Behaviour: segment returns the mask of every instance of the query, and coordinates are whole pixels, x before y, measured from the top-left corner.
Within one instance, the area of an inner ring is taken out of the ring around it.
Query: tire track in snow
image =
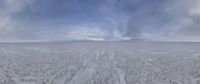
[[[107,57],[108,57],[109,61],[110,60],[112,65],[111,65],[113,69],[117,72],[116,74],[118,75],[119,83],[122,84],[127,84],[125,77],[126,76],[126,72],[116,67],[117,61],[114,55],[115,55],[114,52],[116,51],[113,50],[109,52],[107,53],[109,53]],[[113,49],[112,47],[111,49]]]

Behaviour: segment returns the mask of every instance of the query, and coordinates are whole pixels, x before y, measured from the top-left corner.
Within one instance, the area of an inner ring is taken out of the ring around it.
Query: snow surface
[[[200,43],[184,43],[150,42],[62,42],[58,43],[0,43],[0,84],[200,84]]]

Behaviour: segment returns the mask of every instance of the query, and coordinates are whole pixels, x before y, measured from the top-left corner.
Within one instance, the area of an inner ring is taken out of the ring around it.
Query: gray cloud
[[[134,4],[139,4],[139,6],[135,8],[137,9],[131,9],[127,11],[135,11],[130,13],[129,14],[131,18],[128,22],[127,27],[127,35],[133,38],[137,37],[142,38],[152,39],[159,40],[173,40],[178,38],[180,37],[179,41],[180,40],[192,40],[196,37],[196,40],[200,40],[199,35],[200,37],[200,23],[199,25],[200,17],[200,1],[196,0],[189,0],[191,1],[185,0],[160,0],[162,1],[157,0],[153,0],[153,1],[149,3],[148,1],[140,0],[135,0]],[[151,35],[149,36],[144,36],[146,35]],[[173,37],[177,37],[177,38],[173,38]]]

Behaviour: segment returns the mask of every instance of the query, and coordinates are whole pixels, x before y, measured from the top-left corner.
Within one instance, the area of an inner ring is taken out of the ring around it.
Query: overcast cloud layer
[[[200,0],[0,0],[0,41],[54,41],[59,40],[63,41],[68,40],[96,40],[100,41],[105,40],[122,40],[137,39],[169,41],[200,41]]]

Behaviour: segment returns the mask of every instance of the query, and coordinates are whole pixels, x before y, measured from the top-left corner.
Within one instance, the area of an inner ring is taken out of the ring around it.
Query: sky
[[[0,0],[0,41],[62,41],[83,40],[106,41],[132,40],[137,39],[159,41],[195,41],[200,42],[200,0]]]

